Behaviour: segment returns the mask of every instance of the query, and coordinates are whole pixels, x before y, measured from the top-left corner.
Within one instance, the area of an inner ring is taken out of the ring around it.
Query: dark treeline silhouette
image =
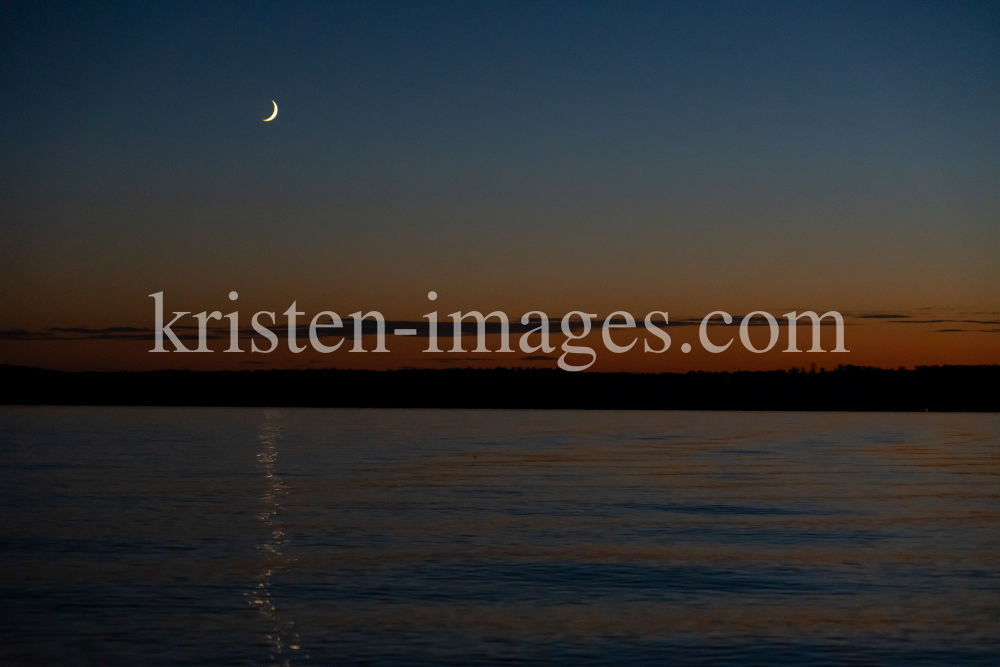
[[[465,369],[374,371],[344,370],[273,370],[204,372],[171,370],[142,372],[65,372],[0,365],[0,404],[30,404],[153,406],[229,406],[597,409],[796,410],[851,411],[1000,411],[1000,366],[927,366],[905,371],[843,365],[833,372],[768,371],[746,372],[692,372],[684,374],[572,373],[549,369]]]

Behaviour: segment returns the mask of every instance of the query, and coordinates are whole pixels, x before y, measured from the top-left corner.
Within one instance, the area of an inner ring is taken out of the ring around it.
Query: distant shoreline
[[[425,408],[527,409],[867,411],[1000,412],[1000,366],[928,366],[906,371],[847,366],[831,372],[816,373],[773,371],[707,372],[645,374],[617,373],[569,373],[548,369],[414,369],[387,371],[321,370],[66,372],[0,364],[0,404],[23,405]]]

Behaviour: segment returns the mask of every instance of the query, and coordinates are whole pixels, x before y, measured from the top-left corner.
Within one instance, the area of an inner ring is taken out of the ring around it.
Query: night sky
[[[256,310],[283,312],[294,300],[304,312],[378,310],[391,320],[418,320],[428,311],[504,310],[513,320],[536,308],[556,318],[573,309],[595,313],[669,311],[672,319],[699,319],[710,312],[837,310],[846,316],[849,354],[750,354],[734,349],[726,354],[680,353],[680,342],[697,343],[697,327],[672,328],[675,346],[662,355],[600,353],[594,370],[725,370],[847,364],[887,366],[1000,362],[1000,2],[382,3],[2,3],[0,19],[0,363],[74,369],[447,366],[460,356],[420,354],[426,340],[389,340],[393,354],[225,354],[199,355],[149,354],[154,292],[164,291],[168,311],[239,310],[243,327]],[[514,355],[468,355],[468,365],[555,365]]]

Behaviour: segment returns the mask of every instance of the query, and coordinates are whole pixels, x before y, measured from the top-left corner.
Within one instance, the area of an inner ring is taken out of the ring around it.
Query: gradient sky
[[[505,310],[512,319],[537,308],[556,318],[571,309],[595,312],[668,310],[674,318],[699,318],[712,311],[837,310],[849,316],[848,355],[723,354],[601,355],[600,369],[661,370],[764,368],[848,363],[884,366],[1000,362],[1000,4],[995,2],[385,3],[2,3],[0,10],[0,362],[75,369],[289,366],[390,367],[437,364],[405,340],[388,359],[362,355],[150,355],[148,342],[106,336],[108,328],[153,326],[152,292],[165,291],[168,310],[240,310],[245,324],[255,310],[284,311],[293,300],[307,312],[379,310],[390,320],[418,319],[428,311]],[[697,341],[696,328],[678,328],[674,341]],[[53,335],[53,327],[92,330],[94,334]],[[281,109],[277,120],[264,124],[274,99]],[[431,288],[442,296],[433,306],[425,298]]]

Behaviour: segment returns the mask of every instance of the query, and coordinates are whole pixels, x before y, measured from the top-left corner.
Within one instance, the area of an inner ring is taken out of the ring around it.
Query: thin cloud
[[[110,327],[51,327],[37,332],[15,327],[0,331],[0,341],[63,341],[86,340],[153,341],[156,329],[148,327],[114,326]],[[1000,325],[1000,319],[928,318],[917,319],[913,316],[899,313],[862,313],[846,315],[845,326],[853,326],[849,319],[864,320],[882,320],[892,324],[949,324],[991,326]],[[391,337],[396,329],[415,329],[415,338],[430,338],[430,326],[427,321],[387,320],[385,324],[385,334]],[[355,322],[351,319],[344,319],[342,327],[336,329],[323,326],[317,329],[316,336],[322,339],[344,336],[353,337]],[[659,318],[653,319],[653,327],[668,328],[700,326],[703,319],[680,317],[665,323]],[[197,341],[199,327],[195,324],[176,324],[170,327],[180,341]],[[513,336],[536,331],[544,322],[534,318],[525,325],[516,319],[508,324],[508,332]],[[741,327],[745,315],[732,315],[732,321],[728,324],[719,316],[713,317],[707,324],[712,327]],[[209,326],[206,330],[206,340],[227,339],[230,334],[228,326]],[[462,338],[477,336],[480,329],[477,321],[464,320],[458,329]],[[453,338],[456,327],[452,321],[440,321],[437,328],[437,336],[441,339]],[[378,332],[377,322],[371,319],[363,319],[360,323],[362,337],[374,335]],[[495,317],[484,324],[485,335],[499,335],[502,331],[502,324]],[[310,324],[298,323],[294,332],[299,340],[309,340]],[[549,334],[560,334],[562,330],[561,318],[550,318],[546,323]],[[239,338],[247,340],[260,336],[250,327],[241,327],[238,331]],[[266,327],[280,337],[287,336],[287,324],[279,323]],[[751,327],[770,326],[766,318],[757,315],[746,323]],[[605,318],[596,318],[591,324],[593,331],[605,328]],[[580,331],[583,325],[579,319],[569,322],[570,331]],[[781,316],[774,316],[778,327],[788,327],[788,319]],[[637,317],[634,329],[648,329],[642,317]],[[835,326],[834,318],[825,318],[820,321],[822,327]],[[811,322],[799,320],[799,326],[809,326]],[[617,318],[611,324],[622,324],[622,318]]]

